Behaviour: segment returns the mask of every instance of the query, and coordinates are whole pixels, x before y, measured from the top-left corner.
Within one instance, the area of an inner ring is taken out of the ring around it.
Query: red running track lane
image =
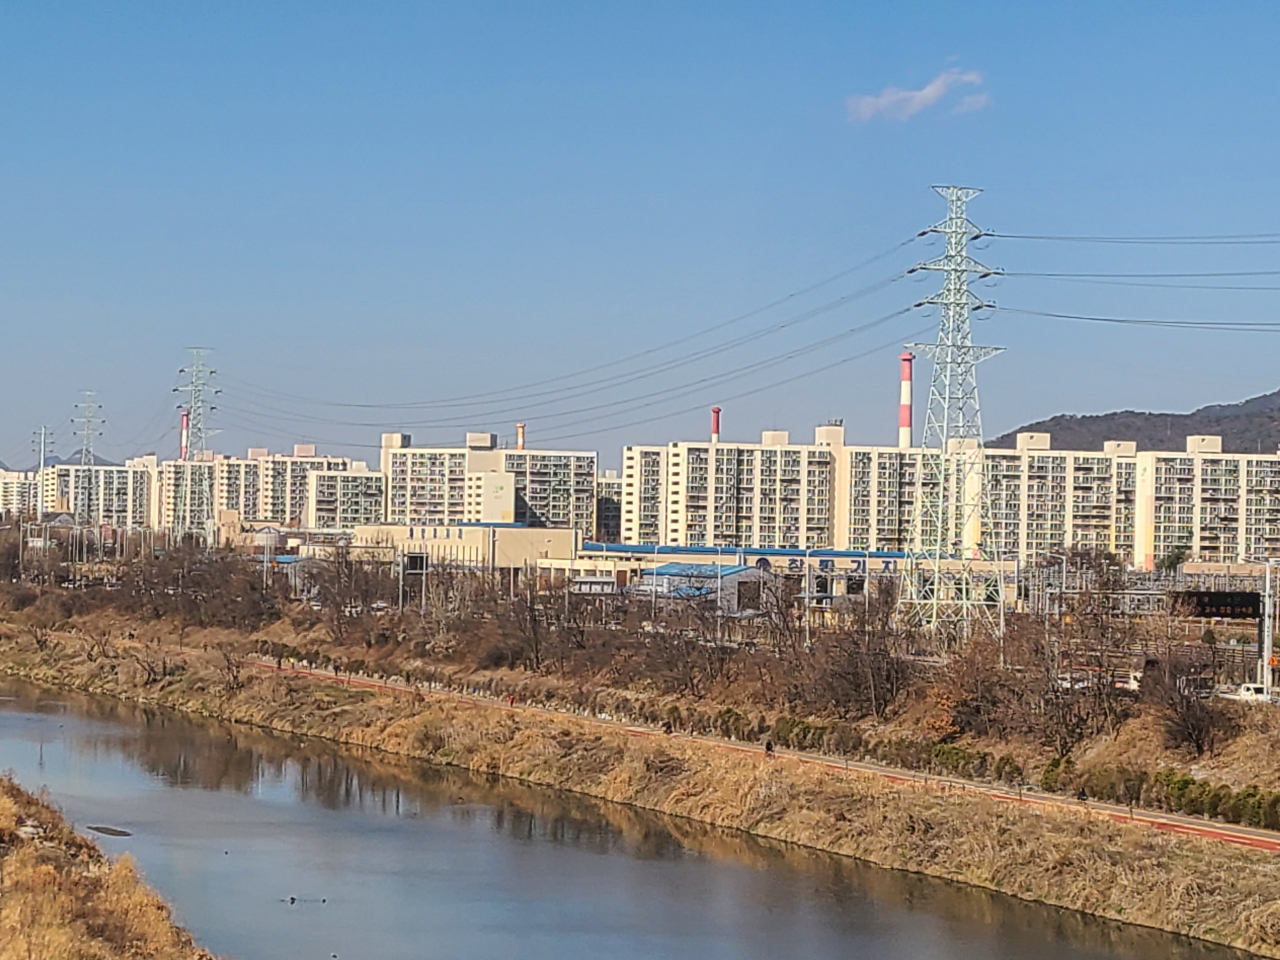
[[[1280,834],[1260,829],[1213,823],[1181,815],[1135,809],[1131,814],[1127,807],[1095,801],[1080,801],[1040,794],[1029,795],[953,777],[939,777],[852,761],[846,761],[776,749],[777,754],[800,763],[813,764],[840,771],[878,777],[887,782],[902,785],[919,785],[945,791],[977,793],[1000,801],[1064,809],[1083,809],[1116,822],[1140,823],[1163,832],[1214,840],[1270,852],[1280,852]],[[470,708],[482,702],[512,710],[505,701],[469,695],[446,689],[430,689],[291,666],[277,667],[272,663],[250,658],[249,663],[257,669],[329,682],[348,687],[397,693],[448,697]],[[657,731],[620,722],[523,705],[519,709],[554,716],[569,716],[583,721],[622,728],[627,735],[639,737],[656,737]],[[696,740],[722,750],[763,754],[763,747],[694,735],[681,737]]]

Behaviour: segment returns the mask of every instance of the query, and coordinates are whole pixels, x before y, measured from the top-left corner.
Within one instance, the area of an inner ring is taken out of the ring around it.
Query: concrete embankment
[[[1170,835],[1068,809],[1034,807],[818,765],[681,737],[646,736],[592,720],[451,697],[426,697],[351,689],[317,680],[232,668],[208,654],[175,654],[159,679],[128,652],[64,641],[56,656],[41,655],[22,637],[0,638],[0,664],[15,676],[297,734],[317,737],[587,795],[862,859],[883,866],[937,876],[1114,919],[1164,929],[1280,958],[1280,903],[1275,900],[1280,864],[1276,855],[1197,838]]]

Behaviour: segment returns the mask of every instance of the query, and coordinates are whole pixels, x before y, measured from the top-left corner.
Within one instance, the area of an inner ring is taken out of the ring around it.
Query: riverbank
[[[29,960],[33,958],[58,958],[62,960],[110,960],[145,957],[155,960],[212,960],[211,955],[195,946],[189,934],[173,924],[168,906],[143,882],[129,856],[111,863],[93,843],[72,831],[55,809],[0,775],[0,960]]]
[[[1020,897],[1240,947],[1267,956],[1280,956],[1280,906],[1272,899],[1280,868],[1276,856],[1103,820],[1081,811],[1044,809],[816,766],[680,737],[645,737],[587,719],[453,698],[382,694],[269,673],[261,675],[215,652],[165,650],[157,671],[154,656],[143,659],[128,647],[62,637],[54,657],[26,637],[9,635],[0,640],[0,659],[6,672],[32,680],[363,747],[566,790],[853,857],[876,864],[951,879]]]

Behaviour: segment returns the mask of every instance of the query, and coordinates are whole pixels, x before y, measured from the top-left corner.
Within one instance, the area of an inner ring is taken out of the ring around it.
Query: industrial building
[[[450,526],[468,522],[507,522],[533,527],[576,530],[587,537],[595,533],[596,477],[597,453],[584,451],[529,450],[520,443],[513,449],[499,448],[495,433],[467,433],[465,446],[454,448],[413,447],[410,435],[395,433],[382,435],[381,469],[386,478],[386,518],[387,523],[422,526]]]

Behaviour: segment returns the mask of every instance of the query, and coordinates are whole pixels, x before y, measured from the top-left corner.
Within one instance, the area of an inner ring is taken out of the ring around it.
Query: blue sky
[[[230,452],[302,441],[373,457],[378,433],[401,425],[423,442],[457,441],[468,425],[512,435],[515,420],[529,421],[531,442],[598,449],[613,464],[620,446],[704,435],[709,404],[725,406],[725,436],[745,439],[774,426],[807,438],[816,422],[843,416],[852,442],[893,442],[897,405],[895,345],[931,324],[920,312],[836,338],[928,295],[937,277],[911,277],[770,334],[762,332],[937,253],[921,239],[850,275],[698,338],[686,339],[890,250],[943,215],[933,182],[983,187],[970,217],[995,232],[1076,235],[1248,234],[1277,231],[1278,11],[1270,4],[1040,4],[568,3],[312,4],[8,4],[0,16],[0,304],[4,317],[0,460],[29,463],[31,430],[48,422],[69,454],[78,391],[96,390],[108,421],[98,448],[109,457],[176,450],[176,385],[187,345],[212,346],[221,388],[214,446]],[[980,381],[988,435],[1052,413],[1132,408],[1185,410],[1277,389],[1272,335],[1122,327],[1000,313],[975,325],[975,339],[1009,349],[983,366]],[[1188,290],[1008,277],[980,291],[1000,304],[1050,312],[1212,320],[1271,320],[1280,291]],[[1208,272],[1273,270],[1280,246],[1126,246],[986,239],[974,255],[1009,272]],[[650,368],[757,331],[759,338],[665,370]],[[1280,286],[1266,276],[1204,284]]]

